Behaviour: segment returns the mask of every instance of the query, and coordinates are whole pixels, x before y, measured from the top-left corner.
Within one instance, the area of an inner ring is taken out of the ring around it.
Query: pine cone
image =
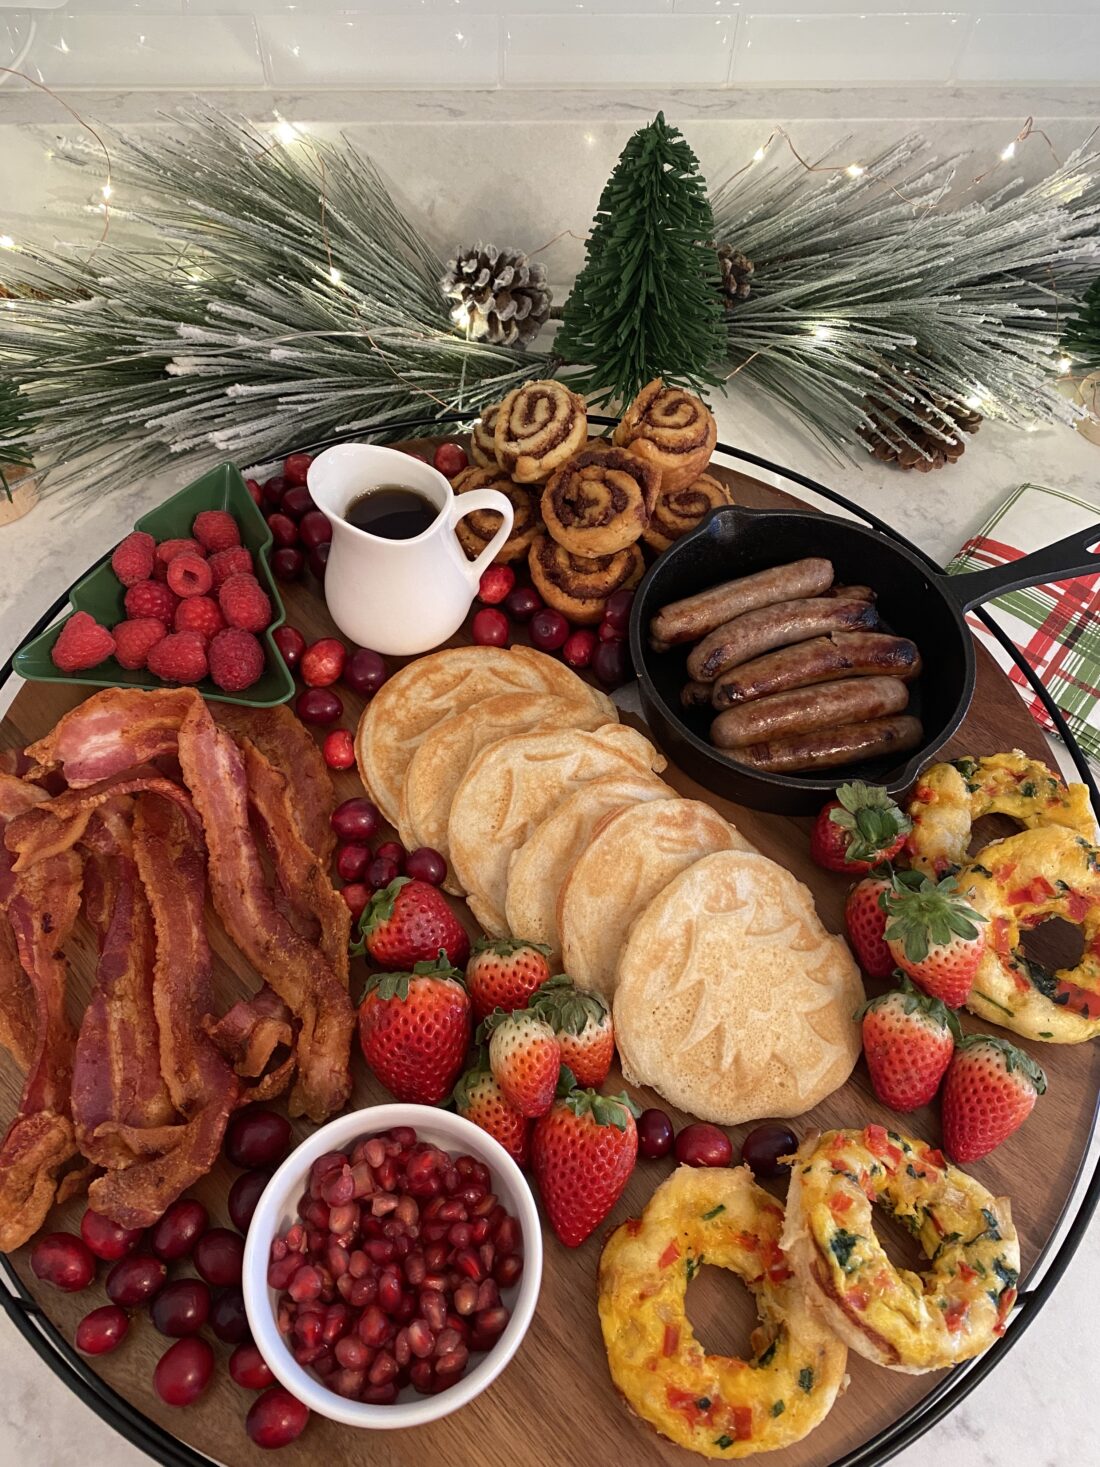
[[[754,263],[743,254],[728,244],[722,244],[716,249],[721,275],[720,288],[728,308],[734,306],[738,301],[748,298],[751,292],[749,280],[754,272]]]
[[[545,267],[539,263],[531,263],[523,252],[510,249],[498,251],[494,245],[467,248],[449,262],[440,286],[445,297],[455,302],[450,318],[470,339],[523,348],[536,334],[549,315],[552,296],[546,281]]]
[[[904,415],[897,407],[899,392],[892,391],[879,398],[867,397],[862,405],[876,426],[872,428],[865,424],[859,428],[860,436],[872,446],[873,457],[878,461],[896,463],[899,468],[928,472],[958,460],[966,449],[962,434],[975,434],[982,421],[981,415],[964,404],[944,398],[925,389],[919,389],[927,401],[908,403]]]

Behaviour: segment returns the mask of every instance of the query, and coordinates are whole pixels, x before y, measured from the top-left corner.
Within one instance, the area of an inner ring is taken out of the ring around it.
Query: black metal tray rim
[[[1086,1160],[1100,1128],[1100,1098],[1098,1094],[1088,1138],[1067,1201],[1016,1302],[1004,1336],[980,1357],[952,1369],[937,1386],[899,1419],[854,1450],[835,1460],[827,1467],[879,1467],[916,1440],[964,1400],[1006,1356],[1053,1293],[1079,1247],[1100,1202],[1100,1156],[1089,1174]],[[25,1289],[7,1254],[0,1253],[0,1305],[32,1349],[81,1401],[130,1442],[165,1467],[207,1467],[212,1459],[176,1438],[110,1387],[89,1365],[47,1317]],[[938,573],[943,569],[927,554],[875,514],[815,480],[748,451],[717,442],[714,453],[764,471],[823,498],[911,551]],[[1100,789],[1087,759],[1037,673],[987,610],[973,611],[1015,663],[1042,704],[1069,753],[1079,777],[1088,788],[1093,811],[1100,822]],[[460,418],[436,416],[385,424],[376,435],[395,438],[431,431],[443,422],[458,422]],[[68,602],[67,589],[28,632],[24,642],[47,628]],[[11,655],[0,668],[0,691],[6,688],[13,675]],[[613,427],[619,419],[591,414],[588,422]],[[306,446],[320,450],[327,443]]]

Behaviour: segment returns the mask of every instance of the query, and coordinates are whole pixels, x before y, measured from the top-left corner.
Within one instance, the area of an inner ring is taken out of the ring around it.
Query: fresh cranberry
[[[346,843],[338,846],[335,860],[336,872],[343,882],[355,882],[361,878],[372,855],[369,845],[355,843]]]
[[[716,1126],[709,1123],[697,1122],[684,1127],[677,1136],[675,1142],[675,1154],[677,1161],[695,1167],[727,1167],[732,1157],[732,1146],[727,1135]]]
[[[603,614],[603,621],[611,626],[621,635],[625,635],[628,628],[631,610],[635,594],[633,590],[622,589],[614,592],[608,597]]]
[[[445,860],[439,852],[429,847],[418,847],[409,853],[405,865],[405,873],[414,879],[424,881],[434,886],[440,886],[446,877],[447,865]]]
[[[299,532],[302,542],[311,550],[323,544],[331,542],[332,536],[332,527],[324,513],[319,510],[311,510],[304,515],[299,523]]]
[[[629,674],[629,667],[625,641],[620,640],[601,641],[594,651],[591,667],[598,681],[604,688],[613,689],[620,686],[627,681]]]
[[[623,633],[611,623],[605,620],[601,622],[598,628],[598,640],[601,642],[616,641],[623,641]]]
[[[270,1177],[264,1170],[250,1170],[237,1177],[231,1187],[227,1198],[227,1210],[234,1227],[243,1234],[247,1233],[248,1227],[260,1197]]]
[[[255,504],[259,507],[263,504],[263,488],[255,479],[246,479],[245,486],[247,491]]]
[[[481,574],[479,585],[478,599],[486,605],[494,606],[505,600],[515,585],[515,573],[509,565],[492,565]]]
[[[353,924],[358,922],[372,895],[372,888],[361,882],[356,882],[343,887],[340,893],[349,909]]]
[[[344,669],[348,653],[343,643],[336,637],[321,638],[306,649],[301,658],[299,672],[302,679],[309,687],[326,687],[338,681]]]
[[[76,1292],[84,1289],[94,1280],[96,1271],[95,1256],[82,1238],[63,1232],[53,1232],[40,1236],[35,1242],[30,1253],[30,1266],[36,1277],[64,1292]]]
[[[250,1332],[242,1291],[234,1286],[220,1290],[211,1305],[209,1323],[212,1331],[218,1339],[228,1344],[241,1344],[249,1338]]]
[[[288,548],[294,546],[298,540],[298,528],[295,521],[280,510],[272,513],[268,516],[267,522],[276,546],[282,548]]]
[[[356,760],[353,736],[348,730],[338,729],[327,733],[322,744],[322,754],[327,767],[337,770],[344,770],[354,767]]]
[[[354,797],[343,802],[334,810],[330,818],[332,828],[341,840],[365,843],[373,839],[381,825],[381,815],[376,803],[364,797]]]
[[[125,1308],[134,1308],[150,1302],[162,1289],[167,1279],[167,1267],[162,1260],[146,1255],[132,1255],[117,1262],[106,1277],[105,1290],[110,1301]]]
[[[497,608],[487,607],[475,613],[471,625],[471,635],[475,645],[503,647],[507,645],[510,632],[510,624],[507,616]]]
[[[300,659],[307,646],[305,638],[297,628],[289,625],[283,625],[275,630],[272,635],[280,653],[288,668],[292,671],[299,665]]]
[[[393,862],[396,866],[398,875],[403,874],[405,870],[407,855],[404,847],[399,841],[392,840],[380,843],[377,847],[375,853],[376,857]]]
[[[239,1285],[242,1270],[244,1242],[239,1233],[223,1228],[215,1228],[207,1232],[197,1243],[193,1257],[196,1270],[207,1283],[216,1286]]]
[[[308,471],[313,461],[312,455],[302,452],[295,452],[286,457],[283,467],[283,474],[288,485],[294,487],[304,486],[307,482]]]
[[[257,1391],[262,1390],[274,1384],[275,1378],[256,1345],[249,1341],[238,1346],[231,1355],[228,1363],[229,1373],[234,1382],[243,1388]]]
[[[433,458],[433,466],[448,479],[452,479],[460,472],[468,466],[468,457],[465,451],[460,445],[448,442],[440,444],[436,449]]]
[[[190,1254],[197,1240],[207,1229],[209,1222],[207,1210],[199,1200],[184,1198],[171,1204],[153,1229],[151,1241],[153,1251],[157,1257],[165,1261],[172,1261]]]
[[[775,1123],[757,1126],[742,1140],[741,1159],[751,1170],[756,1177],[771,1178],[777,1177],[790,1170],[790,1162],[781,1162],[779,1158],[792,1156],[797,1149],[798,1143],[794,1134],[788,1127]]]
[[[106,1261],[116,1261],[131,1252],[142,1238],[144,1229],[122,1227],[108,1218],[88,1207],[82,1217],[80,1226],[81,1236],[86,1245],[97,1258]]]
[[[657,1159],[665,1156],[671,1151],[674,1139],[674,1132],[671,1120],[666,1113],[659,1109],[650,1108],[643,1111],[637,1122],[638,1150],[641,1156],[648,1159]]]
[[[122,1343],[129,1329],[129,1317],[123,1309],[115,1305],[107,1305],[93,1310],[78,1323],[75,1334],[75,1346],[81,1353],[96,1356],[112,1352]]]
[[[388,670],[384,661],[380,654],[368,648],[357,648],[348,658],[343,671],[342,680],[349,689],[361,697],[368,700],[375,695],[388,678]]]
[[[283,475],[276,475],[266,481],[262,487],[263,506],[269,510],[277,510],[288,487],[287,481]]]
[[[324,580],[331,547],[330,542],[326,541],[313,546],[308,550],[307,563],[310,570],[319,580]]]
[[[562,646],[562,658],[567,665],[576,670],[587,668],[591,662],[597,643],[597,637],[590,629],[580,629],[571,633]]]
[[[232,1164],[243,1169],[274,1168],[284,1160],[290,1150],[292,1135],[290,1122],[277,1112],[257,1106],[248,1106],[234,1113],[227,1125],[224,1144],[226,1155]]]
[[[179,1407],[189,1406],[199,1399],[209,1384],[214,1368],[214,1355],[211,1347],[203,1338],[192,1337],[179,1340],[162,1355],[155,1368],[153,1382],[157,1394],[166,1404]]]
[[[163,1334],[172,1337],[182,1337],[196,1334],[206,1322],[210,1311],[210,1291],[207,1285],[196,1279],[186,1278],[167,1283],[151,1304],[150,1315],[155,1328]]]
[[[273,1386],[257,1398],[249,1410],[245,1425],[248,1436],[258,1446],[265,1449],[277,1449],[288,1445],[299,1437],[309,1421],[309,1409],[281,1386]]]
[[[506,612],[514,621],[527,622],[540,610],[544,607],[544,602],[532,586],[516,586],[505,598],[503,605]]]
[[[310,688],[300,694],[295,703],[295,711],[302,722],[317,726],[326,726],[336,722],[342,717],[344,711],[342,701],[330,688]]]
[[[304,572],[305,564],[305,559],[300,549],[289,547],[283,547],[275,550],[271,556],[271,567],[276,578],[283,582],[290,582],[300,579]]]
[[[305,514],[317,508],[316,504],[304,483],[291,487],[283,497],[280,508],[281,512],[296,521],[300,520]]]
[[[533,615],[530,624],[530,638],[533,646],[544,652],[552,652],[563,646],[570,634],[569,624],[565,617],[559,612],[550,608],[544,608]]]

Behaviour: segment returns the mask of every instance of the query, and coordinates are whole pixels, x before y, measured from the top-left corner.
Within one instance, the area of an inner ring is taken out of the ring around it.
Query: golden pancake
[[[581,786],[535,828],[528,840],[513,854],[509,869],[505,911],[508,929],[515,934],[550,946],[550,965],[555,971],[561,964],[557,910],[560,887],[591,839],[593,831],[610,814],[628,806],[655,800],[663,802],[674,793],[664,782],[648,773],[595,780]]]
[[[618,717],[608,697],[587,685],[561,661],[527,647],[503,648],[471,646],[443,650],[408,663],[385,683],[364,710],[356,735],[356,756],[360,775],[367,790],[391,825],[398,824],[406,768],[418,744],[436,724],[495,694],[527,690],[588,699],[605,711],[609,722]]]
[[[727,1125],[765,1117],[800,1116],[846,1081],[860,1053],[859,1025],[852,1016],[864,998],[859,972],[844,941],[823,929],[807,887],[762,854],[731,850],[702,858],[673,879],[637,917],[620,956],[614,1002],[615,1035],[626,1080],[653,1087],[668,1101],[700,1118]]]
[[[574,790],[592,780],[613,775],[642,774],[665,767],[665,758],[641,735],[623,724],[609,724],[595,731],[568,729],[521,735],[495,742],[478,755],[456,790],[448,826],[448,843],[455,875],[468,894],[468,905],[476,918],[493,936],[507,933],[505,910],[510,858],[545,817]]]
[[[687,799],[665,799],[646,806],[637,805],[610,814],[602,821],[560,888],[556,915],[562,943],[562,967],[580,986],[612,999],[619,955],[633,920],[674,877],[705,856],[727,849],[754,850],[732,825],[706,803]]]
[[[606,711],[587,697],[565,698],[551,694],[524,692],[496,694],[437,724],[421,741],[410,760],[405,777],[398,828],[403,843],[409,851],[423,845],[436,849],[449,861],[447,826],[454,793],[477,753],[498,739],[530,731],[572,727],[595,729],[609,722]],[[452,870],[445,883],[447,891],[462,894]]]

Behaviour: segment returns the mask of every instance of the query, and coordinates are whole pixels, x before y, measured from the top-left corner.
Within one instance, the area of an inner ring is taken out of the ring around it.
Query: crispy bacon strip
[[[337,838],[330,822],[336,799],[333,784],[318,745],[301,722],[285,704],[261,710],[220,703],[213,708],[217,722],[229,731],[242,748],[247,740],[288,780],[292,815],[303,841],[327,868]]]
[[[104,1128],[108,1122],[141,1128],[162,1126],[174,1120],[175,1112],[161,1073],[153,999],[154,932],[152,918],[135,863],[131,829],[132,801],[122,796],[103,805],[85,833],[85,844],[92,854],[85,871],[85,911],[101,939],[96,984],[83,1017],[76,1044],[72,1086],[72,1115],[81,1152],[91,1161],[105,1168],[129,1165],[134,1154],[117,1135]]]
[[[271,1098],[282,1093],[290,1082],[296,1062],[293,1054],[294,1030],[290,1011],[282,999],[265,983],[251,999],[237,1001],[217,1022],[207,1020],[207,1033],[240,1077],[255,1081],[241,1093],[240,1103]],[[290,1051],[273,1069],[268,1069],[275,1055],[283,1050]]]
[[[203,851],[199,835],[177,801],[145,793],[137,799],[133,831],[134,857],[152,913],[156,939],[153,996],[161,1069],[172,1102],[185,1118],[181,1126],[111,1126],[111,1132],[144,1159],[93,1182],[90,1191],[92,1205],[124,1226],[149,1226],[177,1196],[212,1167],[219,1153],[227,1119],[238,1100],[238,1081],[206,1033],[205,1024],[213,1006],[212,962],[204,925],[205,885]]]
[[[35,1011],[33,990],[20,962],[14,935],[6,915],[0,912],[0,1041],[24,1073],[30,1068],[34,1056]]]
[[[14,748],[0,750],[0,773],[21,777],[25,775],[31,767],[32,763],[23,750]]]
[[[57,1194],[60,1174],[77,1152],[68,1106],[74,1036],[65,1014],[67,967],[61,948],[70,935],[80,907],[81,862],[73,850],[44,860],[28,872],[16,877],[8,850],[0,844],[0,907],[10,924],[21,966],[31,984],[35,1006],[34,1050],[15,1118],[0,1145],[0,1250],[9,1251],[23,1244],[42,1224]],[[0,775],[0,824],[19,818],[42,800],[42,792],[9,775]]]
[[[5,834],[6,846],[16,857],[14,869],[19,874],[36,863],[70,849],[84,839],[91,818],[104,803],[122,795],[146,791],[158,794],[177,802],[198,827],[198,821],[186,790],[181,786],[158,775],[142,773],[129,776],[115,776],[95,786],[67,791],[13,819]]]
[[[61,766],[68,786],[83,789],[160,756],[175,752],[179,725],[188,710],[202,698],[191,688],[146,690],[114,688],[94,694],[64,716],[44,738],[29,746],[26,752],[43,771]]]
[[[290,1097],[290,1111],[321,1122],[344,1105],[350,1090],[349,1061],[354,1012],[343,983],[319,949],[302,938],[278,910],[264,882],[263,871],[248,815],[248,788],[244,760],[232,737],[218,728],[202,703],[185,717],[179,736],[179,757],[184,776],[203,821],[210,858],[211,885],[215,908],[233,941],[299,1020],[298,1077]]]

